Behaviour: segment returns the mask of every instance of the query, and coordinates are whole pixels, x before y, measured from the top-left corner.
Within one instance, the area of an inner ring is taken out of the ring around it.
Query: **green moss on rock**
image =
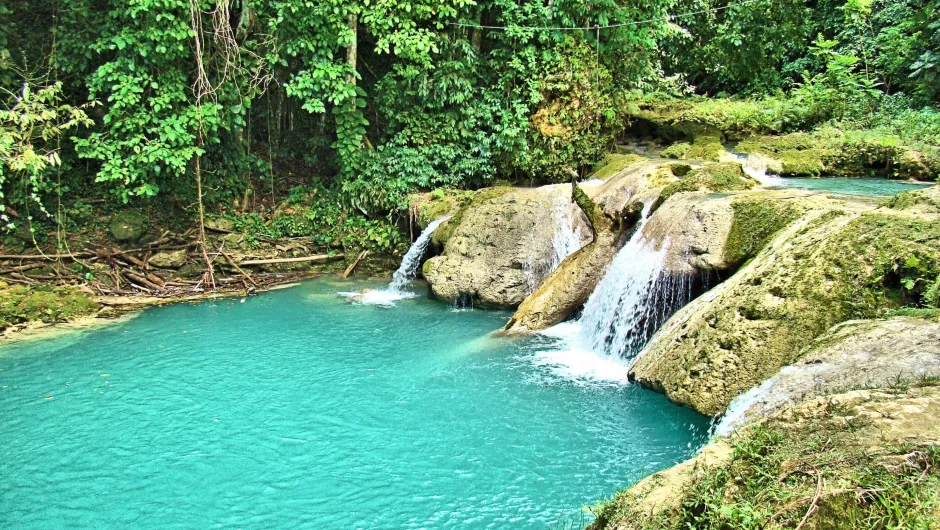
[[[675,159],[685,159],[692,148],[691,144],[687,142],[677,142],[662,151],[661,155],[666,158]]]
[[[731,266],[736,266],[753,257],[768,243],[775,234],[797,219],[805,210],[789,204],[784,204],[778,201],[748,200],[742,200],[733,202],[734,217],[725,248],[725,259]]]
[[[643,161],[648,160],[644,157],[636,154],[609,154],[602,165],[595,172],[591,174],[589,178],[594,179],[606,180],[623,170]]]
[[[14,286],[10,287],[0,282],[0,331],[12,325],[30,322],[43,322],[48,323],[65,322],[96,313],[100,306],[90,299],[89,296],[71,287],[54,287],[40,286],[36,287]]]
[[[683,192],[702,191],[720,192],[750,190],[759,183],[745,174],[740,164],[733,162],[708,163],[700,168],[690,171],[686,176],[664,188],[656,204],[661,204],[674,194]]]
[[[799,358],[803,349],[832,326],[851,319],[876,317],[901,306],[922,307],[928,288],[940,273],[940,224],[933,219],[881,212],[860,214],[843,214],[831,219],[814,213],[788,228],[746,266],[717,289],[710,301],[695,301],[677,314],[667,332],[657,338],[631,368],[631,377],[648,386],[664,391],[670,398],[709,415],[721,413],[736,395],[754,386]]]
[[[911,191],[898,194],[886,200],[883,205],[891,209],[924,213],[940,213],[940,186],[933,186],[933,187],[921,190]]]

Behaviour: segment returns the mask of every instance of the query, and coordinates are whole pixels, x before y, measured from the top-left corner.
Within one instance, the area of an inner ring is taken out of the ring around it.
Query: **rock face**
[[[827,334],[813,342],[805,356],[797,363],[785,368],[759,386],[743,394],[733,401],[716,431],[718,435],[729,435],[735,428],[819,394],[829,394],[852,388],[879,388],[898,383],[906,384],[940,376],[940,323],[922,319],[900,317],[888,320],[870,320],[850,321],[837,325]]]
[[[573,222],[573,229],[587,235],[590,231],[584,216],[570,204],[570,185],[555,185],[531,189],[519,189],[507,188],[481,191],[449,221],[439,228],[446,236],[443,255],[432,258],[424,264],[423,273],[437,297],[452,303],[467,303],[483,307],[517,307],[538,283],[540,270],[554,258],[555,236],[559,226],[559,212],[570,211],[569,224]]]
[[[176,269],[182,267],[188,261],[188,254],[186,250],[183,249],[174,251],[160,252],[154,255],[149,259],[149,263],[155,267],[167,269]]]
[[[507,332],[520,333],[542,330],[570,318],[587,300],[627,237],[623,227],[633,224],[642,211],[655,203],[662,188],[677,181],[672,164],[661,165],[653,162],[637,162],[616,169],[606,181],[590,180],[574,190],[576,201],[590,221],[593,237],[590,243],[567,259],[524,301],[505,327]],[[602,170],[598,174],[609,173]]]
[[[115,241],[122,243],[131,243],[140,240],[150,225],[147,218],[135,211],[128,210],[113,214],[110,225],[110,232]]]
[[[906,211],[914,213],[940,214],[940,185],[936,185],[926,189],[901,193],[891,198],[886,202],[886,206],[896,210]]]
[[[769,246],[730,279],[679,311],[656,335],[630,368],[630,378],[665,393],[669,398],[708,415],[722,414],[733,398],[775,374],[781,368],[799,359],[804,348],[834,325],[854,318],[869,318],[886,308],[896,306],[903,295],[896,274],[914,256],[926,275],[937,274],[940,251],[940,224],[937,217],[917,217],[889,212],[864,213],[829,210],[812,212],[777,236]]]

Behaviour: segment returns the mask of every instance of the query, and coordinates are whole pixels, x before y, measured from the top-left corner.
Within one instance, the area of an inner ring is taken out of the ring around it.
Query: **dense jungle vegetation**
[[[0,4],[0,208],[4,231],[43,240],[100,219],[103,212],[136,208],[183,226],[211,213],[228,217],[238,228],[270,236],[313,236],[319,244],[396,251],[406,242],[407,194],[441,187],[473,189],[504,181],[519,183],[563,182],[588,173],[614,146],[642,105],[679,103],[755,134],[782,133],[824,126],[864,132],[882,142],[940,144],[940,2],[917,0],[541,0],[271,0],[3,0]]]

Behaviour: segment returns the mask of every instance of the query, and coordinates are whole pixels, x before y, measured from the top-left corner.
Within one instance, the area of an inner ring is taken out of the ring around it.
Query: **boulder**
[[[663,392],[671,399],[708,415],[722,414],[733,398],[775,374],[779,369],[798,360],[804,348],[834,325],[854,318],[870,318],[906,301],[897,272],[916,262],[919,274],[934,277],[940,273],[940,223],[937,216],[919,217],[882,211],[868,212],[817,209],[781,232],[770,244],[731,278],[682,309],[658,332],[630,368],[631,379]]]
[[[570,187],[565,184],[530,189],[512,188],[493,188],[477,192],[470,203],[461,207],[457,214],[439,228],[444,246],[444,253],[427,261],[423,268],[423,273],[437,298],[453,303],[467,303],[483,307],[516,307],[540,281],[555,252],[556,231],[566,229],[586,234],[590,231],[580,211],[573,211],[570,202]],[[561,227],[562,222],[572,226]]]
[[[912,213],[931,214],[940,214],[940,185],[936,185],[925,189],[901,193],[892,197],[885,202],[883,205],[894,210],[905,211]]]
[[[161,252],[154,255],[149,259],[149,263],[155,267],[167,269],[177,269],[185,265],[188,260],[188,252],[184,249],[180,249],[180,250]]]
[[[917,318],[898,317],[886,320],[865,320],[849,321],[838,325],[812,343],[800,361],[784,368],[777,374],[734,400],[715,431],[719,435],[726,435],[741,426],[815,396],[834,393],[855,388],[878,388],[909,384],[940,377],[940,322]]]
[[[113,214],[110,225],[110,231],[114,240],[120,243],[133,243],[139,241],[149,227],[149,220],[141,214],[132,210],[127,210]]]
[[[207,217],[205,220],[205,228],[208,230],[213,230],[219,232],[232,232],[236,228],[233,220],[223,217]]]

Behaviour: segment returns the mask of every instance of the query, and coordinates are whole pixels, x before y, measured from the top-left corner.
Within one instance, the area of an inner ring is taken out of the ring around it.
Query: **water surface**
[[[703,439],[705,419],[637,386],[573,379],[540,356],[550,336],[517,341],[487,338],[509,315],[500,312],[458,311],[423,298],[399,301],[396,308],[356,305],[335,294],[351,284],[320,281],[252,298],[158,308],[114,327],[47,340],[9,345],[0,350],[0,528],[281,528],[340,529],[365,528],[540,528],[579,516],[581,507],[688,456]]]
[[[773,184],[779,187],[794,188],[834,193],[848,195],[877,196],[890,196],[904,192],[927,188],[931,184],[922,184],[888,179],[872,178],[854,178],[832,177],[814,178],[788,177],[784,178],[778,177],[774,179]]]

